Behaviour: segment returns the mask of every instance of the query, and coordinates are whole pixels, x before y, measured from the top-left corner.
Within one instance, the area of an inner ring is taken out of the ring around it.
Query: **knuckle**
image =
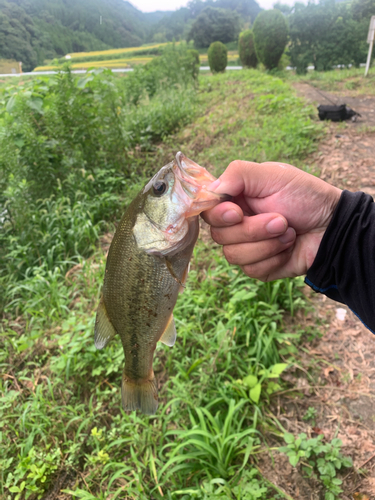
[[[214,241],[219,244],[223,244],[222,236],[220,231],[211,226],[211,236]]]
[[[224,255],[227,261],[231,264],[235,264],[235,254],[233,250],[234,249],[230,247],[232,246],[224,246],[223,249]]]
[[[252,218],[248,218],[246,221],[246,223],[244,225],[244,235],[247,241],[251,242],[256,241],[257,237],[256,231],[255,231],[253,223]]]

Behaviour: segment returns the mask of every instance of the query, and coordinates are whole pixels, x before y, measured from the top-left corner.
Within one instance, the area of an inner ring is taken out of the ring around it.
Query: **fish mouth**
[[[233,198],[229,195],[215,193],[206,189],[217,179],[205,169],[185,156],[181,151],[176,154],[174,165],[174,173],[185,194],[189,199],[190,205],[187,216],[194,216],[205,210],[212,208],[219,203],[225,201],[229,201]]]

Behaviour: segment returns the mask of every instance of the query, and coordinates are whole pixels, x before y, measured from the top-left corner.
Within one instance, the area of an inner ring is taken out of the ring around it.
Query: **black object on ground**
[[[320,120],[329,120],[337,122],[346,120],[350,119],[355,122],[358,116],[362,116],[344,104],[341,105],[318,105],[318,111]]]

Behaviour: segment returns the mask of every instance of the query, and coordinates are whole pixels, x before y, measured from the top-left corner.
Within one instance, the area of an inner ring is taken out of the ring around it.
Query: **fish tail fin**
[[[147,380],[137,381],[132,380],[127,377],[124,369],[122,380],[122,405],[125,411],[139,410],[143,413],[149,415],[155,414],[158,406],[158,394],[156,380],[152,372],[152,378]]]

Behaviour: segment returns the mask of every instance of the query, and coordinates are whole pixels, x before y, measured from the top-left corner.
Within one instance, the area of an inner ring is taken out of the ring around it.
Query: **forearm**
[[[331,221],[325,233],[314,261],[307,273],[306,281],[315,291],[320,292],[335,300],[346,304],[361,320],[371,331],[375,332],[375,205],[371,197],[363,193],[354,193],[343,191]]]

